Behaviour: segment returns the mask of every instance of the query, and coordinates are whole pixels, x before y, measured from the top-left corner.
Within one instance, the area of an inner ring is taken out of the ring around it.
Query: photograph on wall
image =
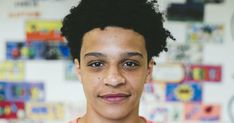
[[[210,43],[214,43],[219,44],[224,42],[224,25],[218,24],[199,23],[189,23],[187,27],[187,36],[186,36],[188,43],[196,43],[201,44]]]
[[[25,104],[22,102],[18,102],[4,101],[0,101],[0,111],[1,111],[0,115],[0,119],[23,119],[25,116]]]
[[[63,38],[61,34],[60,29],[62,26],[62,22],[58,20],[27,20],[25,24],[26,34],[26,40],[30,42],[33,41],[39,41],[37,40],[44,41],[61,41],[59,42],[63,41]]]
[[[158,64],[153,66],[153,70],[151,80],[151,82],[169,82],[178,83],[184,80],[185,76],[185,73],[183,64],[175,63],[158,63]]]
[[[65,114],[64,108],[64,104],[60,103],[56,103],[42,102],[28,102],[27,104],[26,102],[26,106],[25,108],[26,112],[26,116],[28,119],[39,120],[63,120],[65,115],[64,112]]]
[[[192,44],[176,43],[169,43],[168,46],[168,52],[166,54],[166,58],[168,62],[187,63],[202,63],[203,61],[203,46],[200,44]]]
[[[193,103],[189,103],[184,105],[185,109],[185,120],[190,121],[218,121],[220,120],[221,110],[221,106],[217,104],[205,104]]]
[[[9,60],[51,60],[66,59],[70,59],[71,57],[69,49],[66,43],[58,42],[42,42],[38,41],[36,42],[7,42],[6,47],[6,58]]]
[[[192,82],[190,83],[168,83],[166,86],[166,101],[173,102],[202,102],[202,95],[203,91],[202,86],[200,83],[194,83],[196,82],[192,83]]]
[[[199,82],[203,81],[210,82],[218,83],[221,82],[222,78],[222,66],[218,65],[203,65],[191,64],[187,64],[185,70],[186,68],[186,75],[185,80],[188,81],[195,81]]]
[[[19,81],[24,80],[25,76],[25,63],[20,61],[0,61],[0,80],[15,81]]]
[[[0,82],[0,101],[2,101],[6,100],[6,83],[1,81]]]

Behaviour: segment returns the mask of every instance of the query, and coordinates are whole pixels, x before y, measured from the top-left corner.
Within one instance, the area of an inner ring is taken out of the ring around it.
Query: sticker
[[[202,88],[201,84],[197,83],[183,83],[179,84],[175,83],[170,83],[166,85],[166,100],[168,101],[172,101],[172,102],[176,101],[187,102],[201,102],[202,100]]]

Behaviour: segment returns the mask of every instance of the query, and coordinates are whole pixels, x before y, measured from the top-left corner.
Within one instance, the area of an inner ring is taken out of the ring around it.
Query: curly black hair
[[[169,37],[174,40],[174,39],[170,32],[163,27],[164,18],[162,13],[156,10],[155,6],[158,2],[155,0],[149,2],[146,0],[82,0],[76,7],[71,8],[70,13],[64,18],[62,23],[63,25],[61,29],[62,35],[67,39],[68,43],[73,59],[77,58],[80,59],[80,51],[82,44],[82,39],[84,34],[95,28],[103,29],[108,26],[114,26],[121,27],[127,29],[131,29],[137,32],[143,36],[145,40],[147,53],[149,61],[153,56],[157,56],[162,50],[167,51],[167,44],[166,39]]]

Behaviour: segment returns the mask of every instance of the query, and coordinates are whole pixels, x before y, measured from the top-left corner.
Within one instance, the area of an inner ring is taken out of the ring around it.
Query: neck
[[[136,111],[131,112],[125,116],[123,117],[119,117],[111,118],[103,116],[97,112],[96,112],[92,110],[87,110],[87,112],[84,116],[80,118],[78,123],[146,123],[145,119],[141,118],[138,113],[138,109],[136,109]],[[113,115],[114,117],[114,114]]]

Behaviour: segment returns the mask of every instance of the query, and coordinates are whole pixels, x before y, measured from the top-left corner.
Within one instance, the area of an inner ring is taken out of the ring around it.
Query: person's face
[[[118,27],[107,27],[103,30],[97,28],[90,31],[85,34],[83,38],[83,43],[81,49],[80,57],[80,61],[75,60],[76,68],[78,76],[83,85],[83,87],[87,100],[87,107],[88,105],[87,113],[94,112],[99,115],[106,118],[111,119],[119,119],[134,114],[134,115],[138,114],[139,101],[142,93],[144,84],[151,73],[151,70],[153,65],[152,60],[148,65],[147,60],[147,54],[145,46],[145,41],[143,36],[136,32],[132,30]]]

